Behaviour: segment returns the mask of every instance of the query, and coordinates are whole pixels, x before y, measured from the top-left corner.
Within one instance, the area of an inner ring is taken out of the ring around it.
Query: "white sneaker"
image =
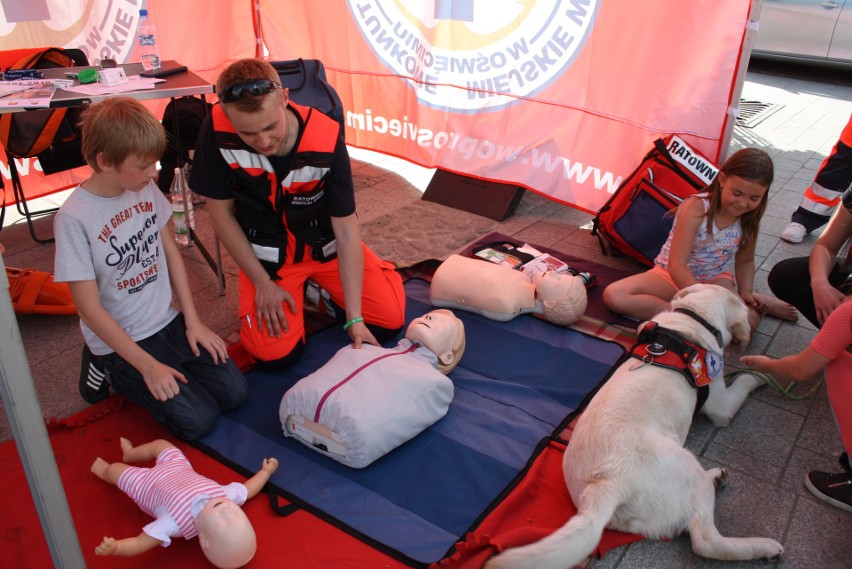
[[[806,228],[801,224],[797,222],[791,222],[784,230],[781,234],[782,239],[790,243],[800,243],[803,239],[807,232]]]

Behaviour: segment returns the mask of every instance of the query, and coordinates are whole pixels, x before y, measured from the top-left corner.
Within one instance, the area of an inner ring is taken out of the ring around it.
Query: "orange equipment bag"
[[[68,285],[66,282],[56,283],[52,273],[30,269],[23,269],[6,267],[6,275],[9,282],[9,291],[15,313],[20,314],[65,315],[77,315],[77,310]]]

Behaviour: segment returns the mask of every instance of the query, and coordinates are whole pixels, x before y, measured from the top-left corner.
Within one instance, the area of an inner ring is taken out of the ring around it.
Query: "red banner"
[[[15,164],[26,198],[31,199],[60,191],[76,186],[90,175],[91,169],[86,166],[49,175],[44,174],[36,156],[27,158],[14,158]],[[17,201],[13,192],[10,169],[5,151],[0,151],[0,173],[4,188],[6,205],[10,206]]]
[[[515,183],[590,212],[598,209],[661,135],[676,133],[707,156],[718,157],[751,0],[651,0],[643,3],[611,0],[524,1],[506,0],[342,0],[310,2],[261,1],[261,29],[271,59],[315,58],[322,60],[346,110],[346,137],[349,144],[403,157],[416,163],[498,181]]]
[[[321,58],[346,108],[346,138],[353,145],[403,157],[415,163],[488,179],[518,184],[590,212],[598,209],[661,135],[677,134],[708,157],[719,155],[751,0],[649,0],[641,3],[618,0],[317,0],[309,2],[258,0],[260,26],[255,26],[255,2],[248,0],[199,1],[147,0],[146,4],[157,27],[161,57],[180,61],[213,83],[224,64],[255,54],[255,32],[261,33],[271,59]],[[82,48],[92,61],[108,56],[136,62],[135,32],[141,0],[56,0],[18,4],[0,28],[0,49],[50,45]],[[51,191],[50,182],[24,180],[28,196]]]

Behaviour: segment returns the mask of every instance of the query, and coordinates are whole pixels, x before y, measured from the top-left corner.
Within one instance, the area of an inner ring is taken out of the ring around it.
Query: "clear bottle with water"
[[[185,181],[182,169],[175,167],[174,176],[170,189],[170,194],[173,211],[172,215],[175,241],[180,245],[186,246],[191,244],[190,237],[190,228],[195,230],[195,224],[192,193]]]
[[[155,25],[149,20],[147,9],[140,9],[140,19],[138,27],[138,39],[141,59],[143,67],[146,71],[160,68],[160,58],[158,50]]]

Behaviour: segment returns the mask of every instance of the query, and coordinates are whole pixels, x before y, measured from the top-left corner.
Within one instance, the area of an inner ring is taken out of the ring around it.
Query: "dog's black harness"
[[[723,360],[720,354],[708,350],[693,342],[681,334],[659,326],[656,322],[650,321],[643,326],[636,343],[631,349],[628,356],[641,360],[645,364],[655,365],[678,371],[685,377],[690,386],[697,390],[697,399],[695,412],[696,414],[709,396],[709,383],[722,372]],[[721,349],[724,341],[721,332],[691,310],[678,307],[675,312],[686,314],[701,324],[711,332]]]

